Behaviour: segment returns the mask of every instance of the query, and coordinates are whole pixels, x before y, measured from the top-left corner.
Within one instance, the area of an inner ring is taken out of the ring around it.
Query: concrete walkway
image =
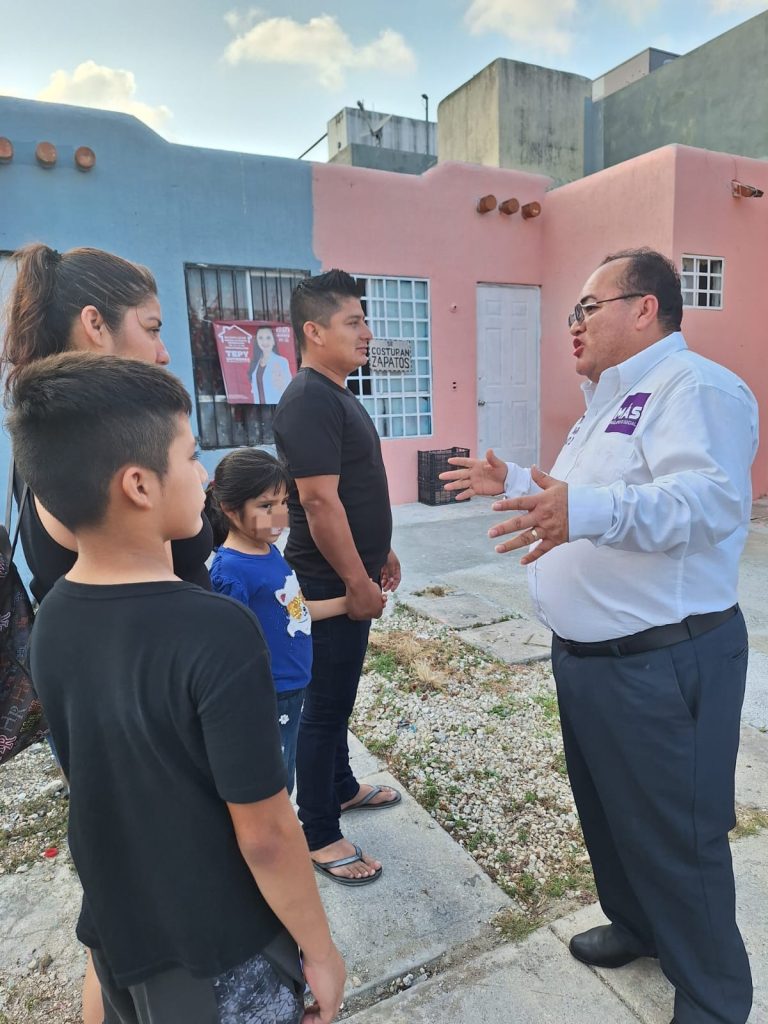
[[[385,878],[378,884],[355,894],[354,912],[347,892],[329,882],[322,887],[334,930],[350,962],[350,1008],[377,995],[385,999],[351,1015],[356,1024],[427,1024],[438,1020],[461,1024],[497,1021],[517,1024],[670,1024],[674,994],[655,961],[643,960],[617,971],[594,970],[575,962],[566,949],[569,936],[604,920],[596,905],[540,929],[524,941],[488,948],[493,934],[487,923],[493,910],[509,902],[457,846],[422,809],[406,799],[403,807],[381,815],[361,815],[353,834],[385,860]],[[399,597],[417,610],[461,630],[463,638],[510,662],[546,657],[547,634],[530,617],[525,572],[514,555],[497,556],[485,534],[489,525],[500,517],[489,510],[490,501],[476,499],[464,505],[433,508],[415,505],[395,509],[395,545],[405,570]],[[768,679],[768,609],[764,602],[768,573],[768,525],[754,524],[742,564],[742,604],[751,632],[752,652],[737,782],[738,803],[768,809],[768,733]],[[749,1024],[768,1020],[768,922],[764,910],[768,881],[768,843],[764,834],[736,841],[733,848],[738,891],[739,917],[755,977],[755,1003]],[[409,989],[390,996],[388,986],[396,972],[401,979],[407,970]],[[436,970],[428,980],[418,969],[432,963]],[[371,773],[370,780],[388,777]]]
[[[520,943],[501,943],[491,921],[498,910],[509,907],[511,901],[406,792],[401,805],[383,813],[358,813],[344,818],[344,829],[351,839],[382,858],[385,873],[378,883],[352,891],[321,877],[319,883],[334,934],[348,965],[347,1012],[357,1024],[425,1024],[439,1021],[464,1024],[670,1024],[673,994],[653,961],[644,960],[614,972],[592,970],[569,957],[566,944],[571,934],[602,920],[594,906],[539,930]],[[395,545],[405,569],[400,598],[424,613],[461,629],[465,638],[509,661],[546,657],[546,633],[530,618],[525,573],[514,555],[496,556],[485,531],[496,518],[485,500],[434,509],[416,505],[395,509]],[[74,939],[74,920],[80,896],[74,874],[63,864],[34,866],[27,874],[0,877],[0,915],[6,926],[0,945],[0,975],[9,980],[34,958],[51,955],[62,976],[75,976],[82,971],[82,954]],[[738,802],[768,809],[768,732],[768,679],[768,524],[754,524],[743,563],[742,602],[751,631],[752,655],[737,781]],[[757,992],[750,1024],[768,1021],[768,926],[764,903],[768,884],[768,842],[765,834],[734,843],[740,920],[752,962]],[[352,744],[357,777],[402,787],[361,744]]]

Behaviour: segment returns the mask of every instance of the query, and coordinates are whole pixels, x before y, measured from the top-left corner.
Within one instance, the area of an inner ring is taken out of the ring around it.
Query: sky
[[[113,109],[135,114],[171,142],[296,158],[324,134],[327,121],[342,108],[362,101],[368,110],[424,118],[423,94],[428,94],[430,117],[434,120],[439,101],[499,56],[596,78],[649,46],[683,54],[768,8],[768,0],[389,0],[385,3],[368,0],[263,0],[258,6],[229,0],[101,0],[96,4],[79,0],[0,0],[0,94]],[[328,152],[324,140],[307,157],[324,161]]]

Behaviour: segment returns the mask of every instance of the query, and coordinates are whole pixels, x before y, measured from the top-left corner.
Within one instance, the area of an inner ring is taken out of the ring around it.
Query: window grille
[[[270,444],[274,441],[272,426],[273,405],[228,405],[211,323],[216,320],[289,320],[291,291],[309,272],[298,270],[251,269],[189,264],[185,267],[194,382],[200,445],[204,449]],[[432,434],[431,346],[429,281],[421,279],[368,276],[359,278],[361,297],[374,338],[412,341],[414,370],[408,374],[372,372],[367,364],[348,377],[349,387],[369,412],[382,438],[425,436]]]
[[[347,382],[369,413],[382,439],[432,435],[432,393],[429,280],[421,279],[369,276],[358,278],[365,286],[363,301],[369,325],[375,339],[410,340],[413,345],[413,371],[408,374],[374,372],[366,365],[350,376]]]
[[[268,444],[274,441],[272,422],[274,405],[228,405],[211,322],[218,320],[289,320],[290,296],[293,289],[310,272],[301,270],[257,269],[199,265],[186,265],[185,272],[195,394],[197,410],[199,442],[202,449],[211,449]]]
[[[723,304],[723,279],[724,259],[705,256],[682,255],[682,263],[681,282],[684,307],[721,309]]]

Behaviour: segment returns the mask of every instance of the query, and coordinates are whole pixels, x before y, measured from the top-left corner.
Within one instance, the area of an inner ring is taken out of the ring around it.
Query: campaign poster
[[[291,325],[285,322],[260,320],[256,321],[214,321],[213,328],[228,404],[276,405],[297,370],[296,350]]]

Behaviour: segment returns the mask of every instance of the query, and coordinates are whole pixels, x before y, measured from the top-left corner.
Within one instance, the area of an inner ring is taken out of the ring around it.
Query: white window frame
[[[364,300],[368,323],[375,338],[410,340],[413,344],[414,373],[410,374],[372,372],[366,366],[358,370],[347,380],[370,415],[382,439],[395,439],[430,436],[434,433],[432,399],[431,307],[429,279],[355,274],[356,279],[365,282]]]
[[[719,256],[683,254],[681,258],[681,284],[684,307],[719,311],[723,309],[725,265],[725,259]],[[719,269],[713,268],[712,264],[719,264]]]

